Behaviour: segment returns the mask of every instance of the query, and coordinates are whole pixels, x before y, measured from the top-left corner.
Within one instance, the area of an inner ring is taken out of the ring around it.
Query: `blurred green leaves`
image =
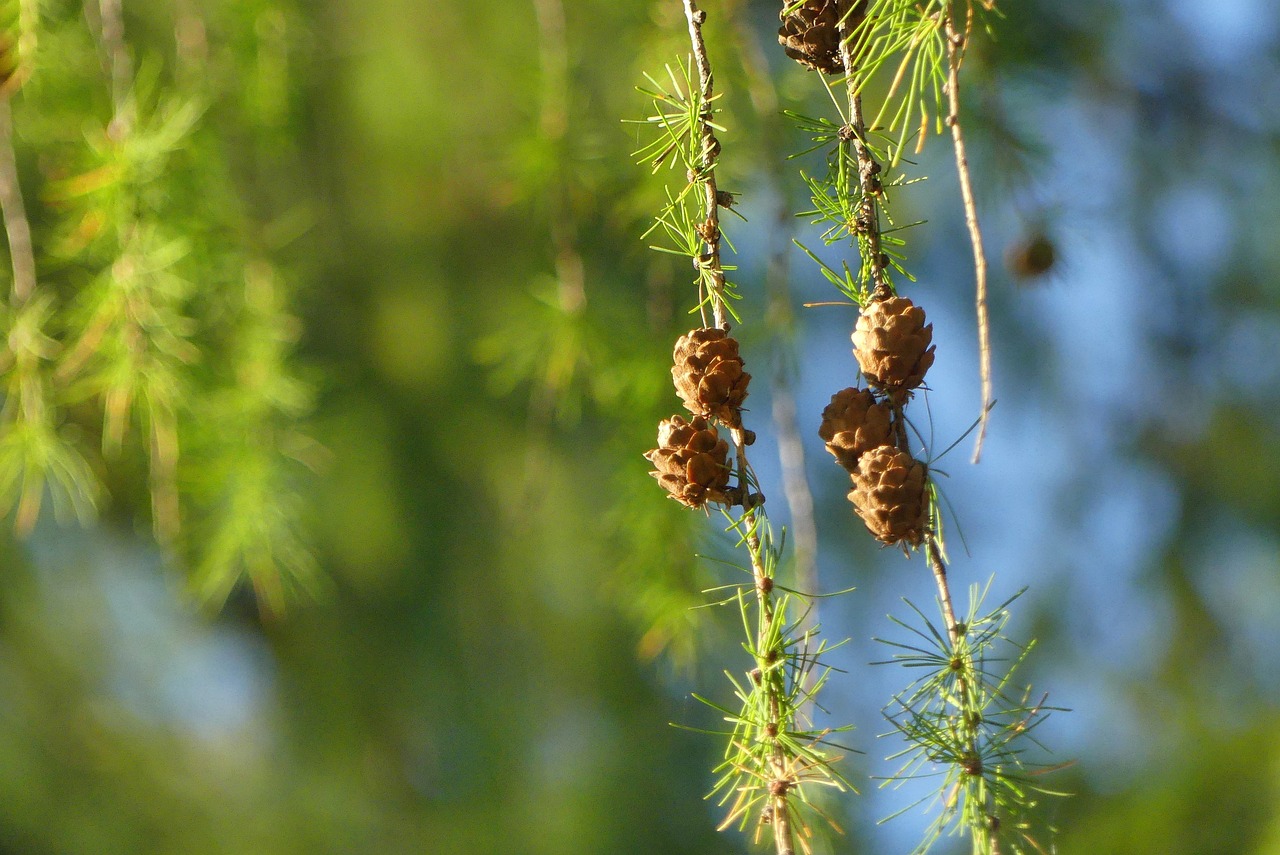
[[[290,354],[299,333],[280,266],[254,238],[250,216],[231,187],[205,192],[216,183],[201,176],[235,176],[222,145],[232,131],[221,94],[207,87],[208,77],[179,80],[163,43],[152,43],[146,26],[129,33],[128,53],[142,57],[135,75],[130,62],[112,61],[109,76],[67,73],[93,63],[96,39],[113,51],[113,7],[106,3],[98,16],[79,19],[69,9],[53,8],[23,24],[50,32],[43,49],[66,55],[46,77],[38,73],[22,92],[11,143],[24,170],[5,177],[8,185],[28,184],[27,205],[11,190],[4,203],[10,238],[31,219],[39,283],[14,283],[13,308],[7,315],[10,346],[0,468],[3,504],[17,506],[16,528],[30,532],[47,483],[58,510],[74,507],[83,518],[92,510],[104,482],[111,485],[113,510],[148,517],[158,542],[188,560],[198,597],[217,605],[241,579],[249,579],[268,610],[284,609],[287,590],[314,576],[315,567],[298,529],[300,479],[280,472],[301,457],[317,458],[297,435],[297,423],[310,409],[310,393],[291,375]],[[129,477],[144,472],[148,507],[138,508]],[[101,457],[83,458],[78,438],[100,437]],[[238,133],[271,135],[273,127],[249,124]],[[279,29],[259,28],[263,41],[280,37]],[[188,62],[210,62],[207,52],[185,55]],[[180,10],[178,23],[190,26],[192,10]],[[15,243],[15,276],[22,258]]]

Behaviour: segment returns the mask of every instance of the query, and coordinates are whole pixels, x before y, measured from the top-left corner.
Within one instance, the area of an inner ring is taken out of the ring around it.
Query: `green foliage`
[[[215,92],[208,77],[179,78],[173,65],[215,62],[207,53],[169,58],[143,34],[136,45],[123,44],[118,9],[104,3],[100,18],[87,20],[56,8],[38,24],[50,33],[42,42],[61,59],[46,72],[42,63],[14,109],[17,135],[0,143],[17,146],[18,163],[35,156],[40,172],[4,178],[14,189],[4,204],[14,272],[4,419],[10,425],[0,442],[0,504],[14,508],[16,530],[26,534],[34,525],[46,486],[58,511],[73,508],[87,521],[103,492],[100,484],[141,465],[148,485],[149,509],[130,508],[149,518],[156,538],[192,569],[194,590],[202,600],[218,605],[242,578],[253,584],[265,609],[283,609],[287,591],[315,576],[299,531],[298,476],[283,474],[301,455],[295,427],[310,409],[309,395],[292,376],[289,352],[298,332],[286,309],[290,294],[267,249],[249,236],[256,228],[224,180],[235,180],[216,143],[226,131],[225,93]],[[77,73],[96,61],[97,40],[110,59],[104,78]],[[80,438],[97,435],[102,456],[88,457]],[[16,190],[20,179],[37,189],[25,207]],[[21,237],[30,218],[35,246],[28,248]],[[134,499],[126,493],[112,498],[127,507]],[[135,74],[129,57],[142,56]],[[97,410],[97,426],[84,417]]]
[[[666,727],[744,713],[723,668],[751,695],[738,601],[699,610],[700,590],[730,582],[755,597],[740,571],[694,558],[697,551],[723,556],[737,539],[658,495],[637,454],[674,403],[666,370],[672,332],[696,300],[688,258],[644,252],[636,239],[665,200],[615,119],[637,110],[633,82],[688,48],[676,2],[566,2],[566,135],[540,132],[544,39],[533,36],[534,3],[459,5],[380,0],[299,6],[287,0],[128,0],[125,37],[135,59],[160,71],[155,92],[204,106],[159,183],[171,193],[158,233],[187,243],[168,273],[185,281],[195,360],[184,364],[177,475],[184,523],[168,567],[151,541],[148,427],[133,415],[116,458],[103,455],[101,402],[72,403],[52,376],[74,342],[68,322],[113,258],[60,263],[53,252],[76,223],[44,194],[84,168],[114,109],[89,3],[44,0],[25,82],[12,99],[18,171],[40,263],[32,301],[1,300],[0,412],[6,420],[34,401],[41,444],[82,463],[66,485],[92,484],[101,521],[86,530],[53,524],[94,510],[56,478],[60,466],[31,469],[41,508],[31,540],[0,543],[0,849],[17,853],[232,855],[440,853],[739,855],[764,848],[713,827],[723,814],[703,801],[728,740]],[[999,555],[998,591],[1031,583],[1005,630],[1038,642],[1004,690],[1014,708],[1029,681],[1080,709],[1032,732],[1080,763],[1040,779],[1034,742],[1019,756],[1031,781],[1074,793],[1069,800],[1029,794],[1057,852],[1270,855],[1280,850],[1276,729],[1277,383],[1268,348],[1277,326],[1275,123],[1243,93],[1267,93],[1275,32],[1201,3],[1164,15],[1119,4],[1010,3],[996,42],[973,39],[965,121],[993,247],[1003,246],[1041,212],[1060,253],[1053,277],[1018,287],[994,270],[992,307],[1002,411],[988,464],[947,484],[977,561]],[[814,461],[826,583],[857,561],[860,594],[822,613],[823,629],[855,640],[822,660],[838,667],[818,699],[865,734],[886,696],[865,698],[869,675],[895,689],[940,667],[863,669],[871,633],[941,654],[925,620],[903,609],[907,629],[885,630],[879,599],[908,594],[941,633],[919,566],[868,542],[840,495],[848,479]],[[754,224],[735,231],[749,368],[763,384],[773,353],[760,354],[761,233],[790,240],[771,199],[806,192],[795,171],[775,182],[735,54],[717,53],[726,177]],[[244,561],[278,554],[247,547],[275,524],[260,495],[270,491],[332,581],[321,600],[267,623],[235,588],[218,616],[193,613],[182,593],[220,524]],[[872,823],[952,772],[939,763],[935,777],[855,798],[818,784],[806,791],[849,835],[814,852],[908,852],[937,814],[928,805],[878,829]],[[936,320],[960,317],[956,205],[928,212],[939,232],[907,247]],[[849,363],[838,309],[796,313],[796,357],[834,377]],[[840,123],[815,75],[768,55],[783,106]],[[747,39],[773,51],[777,6],[706,3],[713,48],[730,5],[740,9]],[[1002,121],[1045,153],[1003,198],[1011,170]],[[859,261],[814,236],[803,238],[857,294]],[[586,304],[561,301],[560,258],[581,259]],[[821,301],[824,280],[795,252],[797,297]],[[958,801],[935,852],[969,851]],[[967,389],[939,388],[928,400],[943,425]],[[1022,648],[997,641],[985,667],[997,678]],[[890,62],[863,91],[874,113],[897,65]],[[837,770],[859,786],[862,761],[831,745]],[[896,217],[931,194],[890,190]],[[817,459],[825,460],[807,404],[800,427]],[[22,444],[27,428],[5,421],[0,443]],[[693,689],[729,711],[712,713],[686,696]],[[787,623],[794,626],[808,605],[788,596]],[[20,469],[3,492],[21,506]],[[788,586],[790,535],[775,592]],[[764,395],[750,399],[753,422],[769,409]],[[804,169],[826,175],[821,153]]]

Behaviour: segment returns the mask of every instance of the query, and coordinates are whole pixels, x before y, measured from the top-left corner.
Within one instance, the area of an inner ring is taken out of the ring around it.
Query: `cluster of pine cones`
[[[924,312],[907,298],[893,297],[871,303],[860,316],[853,334],[854,353],[870,389],[848,388],[836,393],[824,411],[819,434],[838,463],[850,473],[853,487],[848,497],[874,537],[887,544],[919,545],[928,527],[927,466],[913,457],[896,439],[895,418],[901,418],[901,405],[922,382],[934,359],[931,324],[926,324]]]
[[[910,455],[899,423],[902,408],[934,362],[931,325],[925,323],[924,311],[905,298],[895,296],[872,302],[861,314],[852,337],[855,355],[869,389],[847,388],[835,394],[825,409],[819,433],[838,463],[850,473],[853,487],[847,496],[874,536],[885,544],[919,545],[927,532],[929,511],[927,466]],[[741,411],[749,382],[737,341],[724,329],[712,327],[693,330],[676,341],[671,372],[677,393],[692,416],[675,415],[659,423],[658,446],[645,454],[655,469],[650,473],[676,500],[694,509],[714,503],[730,506],[749,503],[743,484],[730,488],[729,443],[718,434],[717,423],[732,430],[742,428]],[[787,55],[812,69],[833,75],[846,71],[840,48],[842,34],[854,31],[865,19],[867,0],[785,0],[780,16],[779,40]]]
[[[849,472],[853,483],[848,497],[872,534],[885,544],[919,545],[927,532],[929,511],[927,467],[906,450],[905,432],[898,423],[902,407],[933,364],[932,326],[925,323],[924,312],[908,299],[896,296],[872,302],[861,314],[852,337],[855,355],[869,389],[848,388],[836,393],[824,411],[819,434],[839,464]],[[778,39],[787,55],[809,68],[832,75],[848,72],[841,51],[841,38],[855,32],[865,21],[868,0],[784,0]]]
[[[734,430],[742,428],[741,411],[751,377],[745,372],[737,341],[724,329],[714,327],[696,329],[680,337],[675,346],[671,372],[677,393],[693,417],[689,420],[678,414],[662,421],[658,433],[658,446],[644,455],[655,467],[651,473],[673,497],[690,508],[700,508],[711,502],[729,506],[743,502],[743,488],[730,488],[729,444],[719,433],[713,421]],[[750,432],[744,432],[748,442],[751,438]]]

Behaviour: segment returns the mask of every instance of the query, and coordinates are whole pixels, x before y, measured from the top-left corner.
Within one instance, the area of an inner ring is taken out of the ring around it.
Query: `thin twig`
[[[106,55],[110,75],[114,113],[112,129],[116,134],[122,136],[126,134],[134,118],[126,112],[128,91],[132,83],[132,64],[125,42],[122,0],[99,0],[99,10],[102,47]]]
[[[817,571],[818,540],[813,496],[806,472],[805,452],[799,429],[795,398],[784,369],[780,368],[774,373],[772,390],[773,400],[772,415],[776,431],[783,489],[790,514],[790,541],[793,546],[795,586],[798,590],[808,593],[817,593],[820,589]],[[818,623],[818,605],[816,599],[807,605],[806,615],[800,629],[815,627]]]
[[[36,287],[36,270],[31,233],[19,182],[13,138],[12,115],[8,98],[0,98],[0,212],[3,216],[10,252],[13,275],[13,299],[20,305],[29,299]]]
[[[683,0],[693,53],[699,76],[701,113],[700,118],[701,149],[698,161],[699,173],[691,178],[703,183],[706,217],[701,232],[704,244],[704,256],[699,260],[700,268],[711,277],[710,292],[714,322],[717,327],[726,328],[726,312],[723,293],[725,280],[720,255],[719,196],[715,175],[715,165],[720,145],[710,124],[711,102],[714,96],[713,75],[701,30],[707,15],[697,8],[694,0]],[[730,431],[737,459],[739,485],[743,499],[745,532],[761,617],[761,632],[766,633],[774,618],[772,595],[773,579],[767,575],[762,546],[757,530],[762,512],[763,497],[752,496],[751,486],[755,481],[746,453],[747,438],[744,427],[734,425]],[[794,855],[794,842],[786,784],[776,792],[771,791],[772,822],[776,855]],[[788,776],[787,755],[781,744],[775,741],[772,755],[773,771],[776,781],[785,782]],[[766,680],[769,713],[773,722],[779,722],[782,704],[773,679]]]
[[[707,14],[697,8],[694,0],[683,0],[692,49],[699,76],[701,113],[700,123],[701,150],[699,154],[697,175],[691,175],[690,180],[702,182],[704,189],[704,208],[706,216],[703,230],[704,252],[698,262],[700,269],[708,274],[711,280],[710,294],[715,327],[727,328],[724,292],[725,280],[720,258],[719,197],[714,167],[721,147],[710,122],[714,92],[713,75],[701,29]]]
[[[975,299],[978,328],[982,405],[973,459],[974,464],[979,462],[986,435],[993,398],[990,332],[987,299],[987,263],[960,118],[960,89],[959,74],[972,24],[973,12],[970,6],[963,32],[956,27],[953,5],[946,11],[945,26],[949,70],[947,86],[949,113],[946,120],[951,132],[965,216],[974,258],[975,276]]]
[[[960,636],[956,619],[945,565],[942,560],[940,550],[934,535],[929,533],[925,540],[926,557],[933,573],[938,591],[938,596],[951,643],[953,648],[958,644]]]

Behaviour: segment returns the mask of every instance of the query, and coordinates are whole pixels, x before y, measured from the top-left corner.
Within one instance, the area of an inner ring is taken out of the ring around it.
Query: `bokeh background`
[[[632,156],[647,103],[634,87],[687,53],[680,4],[671,0],[507,0],[497,3],[252,0],[165,3],[125,2],[128,50],[164,66],[194,20],[223,63],[203,125],[254,184],[246,207],[278,230],[260,249],[289,274],[300,336],[293,364],[315,392],[304,427],[328,452],[301,489],[309,548],[324,579],[280,616],[265,614],[243,588],[212,615],[187,596],[183,563],[161,555],[126,483],[99,522],[83,529],[43,519],[32,536],[0,545],[0,852],[16,855],[395,853],[543,855],[756,852],[704,799],[723,745],[668,724],[716,725],[689,693],[731,698],[722,670],[744,671],[733,612],[690,609],[733,572],[694,554],[726,554],[715,523],[663,499],[642,458],[658,420],[677,409],[666,370],[692,301],[689,272],[640,241],[663,190]],[[1280,854],[1280,142],[1280,8],[1264,0],[1012,1],[970,54],[968,130],[991,255],[997,404],[983,464],[969,466],[967,441],[939,464],[968,551],[953,541],[957,586],[992,581],[993,598],[1018,592],[1010,634],[1039,642],[1023,676],[1061,707],[1040,733],[1065,768],[1049,782],[1074,795],[1041,806],[1061,853]],[[853,378],[850,308],[799,306],[837,297],[789,239],[819,243],[800,218],[799,138],[776,111],[830,112],[818,80],[775,48],[777,3],[707,0],[707,32],[722,99],[723,186],[741,193],[742,221],[727,222],[737,253],[757,464],[776,522],[788,523],[772,416],[778,388],[794,399],[816,505],[821,589],[858,588],[820,607],[827,636],[852,638],[826,696],[830,724],[856,723],[847,772],[865,784],[835,804],[846,835],[816,842],[820,852],[909,852],[927,820],[919,811],[876,825],[915,797],[868,779],[889,770],[880,709],[908,679],[871,640],[932,595],[924,564],[874,549],[842,496],[847,486],[815,437],[821,407]],[[929,309],[939,350],[928,399],[936,451],[961,436],[979,409],[971,267],[948,146],[935,138],[918,160],[928,181],[900,194],[903,218],[930,221],[911,233],[912,296]],[[1000,259],[1043,237],[1057,250],[1049,273],[1028,278]],[[789,294],[765,287],[779,250],[789,270]],[[49,18],[75,24],[78,3],[48,2]]]

